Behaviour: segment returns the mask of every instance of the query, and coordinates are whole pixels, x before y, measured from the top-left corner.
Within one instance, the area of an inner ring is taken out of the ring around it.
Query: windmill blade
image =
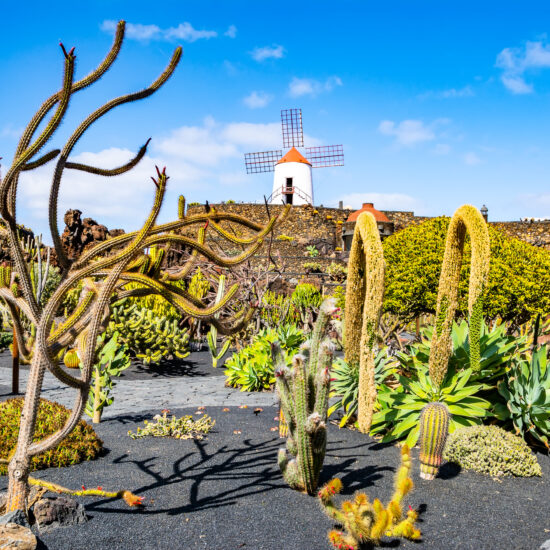
[[[282,157],[282,150],[275,150],[269,151],[247,153],[245,155],[245,165],[247,174],[250,174],[266,172],[273,172],[276,164]]]
[[[344,166],[344,160],[343,145],[327,145],[329,146],[310,147],[305,149],[305,155],[314,168],[323,167]]]
[[[282,132],[283,138],[283,148],[299,147],[304,147],[302,120],[302,113],[301,109],[287,109],[281,111]]]

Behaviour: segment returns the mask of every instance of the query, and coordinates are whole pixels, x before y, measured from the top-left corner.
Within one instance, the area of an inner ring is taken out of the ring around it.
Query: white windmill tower
[[[267,151],[250,153],[245,154],[245,160],[246,170],[248,174],[274,171],[273,188],[272,193],[268,200],[269,204],[287,204],[296,205],[313,204],[312,168],[339,166],[344,166],[343,145],[335,145],[304,148],[302,117],[301,109],[289,109],[281,111],[283,145],[285,149],[290,148],[283,157],[282,150]],[[304,154],[300,153],[297,148],[303,148]]]

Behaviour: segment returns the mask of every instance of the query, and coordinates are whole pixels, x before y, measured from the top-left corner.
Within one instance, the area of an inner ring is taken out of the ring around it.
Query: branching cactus
[[[384,292],[385,262],[379,232],[375,218],[369,211],[359,216],[356,223],[348,265],[348,276],[346,292],[346,304],[344,338],[344,345],[347,363],[359,366],[358,417],[358,424],[360,432],[369,433],[377,394],[375,380],[374,348],[380,319]]]
[[[238,265],[254,254],[263,244],[266,237],[288,214],[289,206],[263,226],[237,215],[213,211],[186,216],[184,198],[179,200],[177,221],[156,225],[168,179],[166,171],[157,169],[151,210],[139,231],[130,232],[97,244],[74,260],[68,258],[60,239],[57,204],[63,174],[66,169],[86,172],[101,176],[115,176],[129,171],[144,157],[149,140],[127,164],[111,170],[69,161],[69,157],[82,136],[101,117],[117,106],[148,97],[157,91],[172,75],[181,57],[181,48],[176,49],[167,67],[149,87],[111,100],[91,114],[78,126],[62,149],[55,149],[38,156],[64,119],[72,95],[96,82],[110,67],[117,57],[123,41],[125,25],[122,20],[117,26],[113,46],[102,63],[87,76],[78,81],[74,81],[75,49],[68,51],[63,47],[64,69],[62,88],[45,101],[31,120],[19,141],[12,164],[0,184],[0,211],[3,221],[0,233],[8,239],[13,267],[11,274],[4,270],[0,283],[0,296],[8,305],[20,348],[26,356],[32,357],[17,444],[8,468],[9,480],[6,511],[26,510],[31,457],[56,446],[71,432],[80,419],[88,397],[98,338],[109,322],[110,306],[125,298],[155,294],[161,296],[184,316],[201,319],[215,325],[221,334],[230,334],[250,321],[252,310],[219,320],[214,317],[237,293],[239,285],[233,285],[217,304],[211,304],[186,292],[174,283],[188,274],[198,254],[218,266],[227,268]],[[51,236],[60,269],[61,283],[44,305],[37,298],[18,233],[15,208],[20,172],[33,170],[56,158],[57,162],[52,179],[48,212]],[[77,390],[72,412],[64,426],[44,440],[33,442],[38,404],[46,368],[65,385]],[[219,225],[227,221],[253,231],[253,235],[246,239],[231,237],[244,248],[241,254],[231,257],[216,252],[204,243],[207,227],[223,236],[225,230]],[[187,262],[175,272],[162,271],[158,254],[143,264],[144,251],[156,246],[165,247],[174,244],[185,247],[193,252]],[[82,289],[77,307],[61,323],[56,317],[68,293],[80,285]],[[82,366],[76,377],[59,366],[66,349],[76,348]],[[31,325],[31,339],[25,339],[22,318]],[[177,234],[183,228],[188,236]],[[244,288],[243,300],[249,299]]]
[[[281,403],[281,407],[289,429],[286,447],[279,450],[278,463],[284,478],[291,488],[311,494],[315,492],[323,462],[326,448],[326,425],[330,379],[330,367],[332,363],[334,347],[328,338],[324,338],[328,324],[333,314],[338,310],[333,299],[326,299],[322,305],[310,339],[302,348],[302,353],[295,355],[291,367],[287,367],[283,353],[278,343],[273,343],[272,352],[275,369],[276,385]]]
[[[426,405],[421,412],[419,441],[420,447],[420,475],[423,479],[430,480],[434,479],[442,462],[445,444],[448,436],[450,419],[450,413],[446,405],[440,402],[434,402]]]
[[[434,330],[429,361],[429,372],[433,381],[439,386],[447,373],[448,363],[452,350],[451,330],[458,304],[459,284],[466,231],[470,234],[471,246],[471,259],[469,285],[468,308],[470,318],[469,337],[471,370],[479,370],[480,352],[479,344],[482,321],[482,295],[488,279],[490,263],[490,240],[487,224],[478,209],[469,205],[463,205],[454,214],[449,225],[442,268],[439,283]]]
[[[394,485],[394,493],[388,505],[384,506],[380,500],[376,499],[371,503],[365,493],[357,493],[353,501],[344,501],[339,510],[334,504],[333,497],[342,490],[342,481],[337,478],[332,480],[321,489],[318,494],[320,502],[326,514],[342,526],[343,530],[331,530],[328,535],[329,540],[334,547],[339,550],[358,550],[362,547],[372,547],[379,544],[382,536],[406,538],[412,540],[420,540],[421,533],[415,526],[418,514],[410,506],[404,518],[402,506],[403,498],[413,489],[413,483],[409,476],[411,467],[410,449],[405,445],[401,452],[401,465],[396,475]]]

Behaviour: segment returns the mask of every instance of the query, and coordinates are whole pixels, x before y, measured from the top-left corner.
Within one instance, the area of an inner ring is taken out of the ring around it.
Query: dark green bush
[[[424,313],[434,313],[439,277],[442,264],[445,240],[450,218],[438,217],[418,225],[409,227],[385,239],[383,244],[386,263],[386,285],[384,309],[404,317],[412,318]],[[544,315],[550,311],[550,253],[516,239],[509,238],[489,226],[491,245],[491,265],[488,285],[484,294],[484,313],[486,317],[495,318],[500,316],[503,320],[521,324],[539,313]],[[467,311],[467,293],[470,258],[470,243],[467,237],[461,276],[459,310],[462,314]]]
[[[56,447],[31,458],[31,470],[68,466],[96,458],[102,448],[103,444],[94,431],[85,421],[81,420],[70,434]],[[19,423],[23,402],[23,398],[14,398],[0,403],[0,459],[7,459],[16,445],[19,431]],[[33,441],[40,441],[63,427],[71,411],[56,402],[41,399],[37,415],[36,427]],[[0,463],[0,475],[7,475],[7,464]]]

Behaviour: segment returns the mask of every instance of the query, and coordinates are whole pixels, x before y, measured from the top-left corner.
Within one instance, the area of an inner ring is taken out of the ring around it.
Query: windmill
[[[312,168],[344,166],[343,145],[335,145],[312,147],[304,147],[302,120],[302,109],[287,109],[281,111],[281,116],[283,143],[283,148],[290,148],[283,157],[283,150],[277,150],[249,153],[245,154],[245,163],[247,174],[253,174],[267,172],[274,172],[273,189],[268,201],[271,204],[290,204],[294,205],[313,204]],[[304,154],[300,153],[297,148],[304,148]]]

